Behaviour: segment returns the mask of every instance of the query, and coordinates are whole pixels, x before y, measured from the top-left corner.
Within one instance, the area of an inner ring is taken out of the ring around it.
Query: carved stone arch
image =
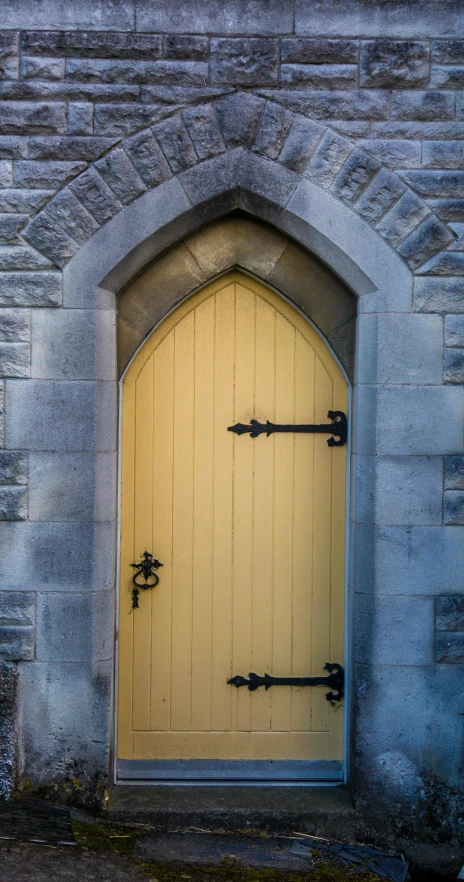
[[[330,344],[351,379],[354,359],[354,337],[356,310],[356,298],[342,282],[322,263],[288,236],[244,213],[235,213],[215,221],[188,236],[146,267],[122,290],[117,299],[117,331],[118,373],[122,373],[135,352],[155,326],[184,299],[213,278],[231,269],[238,267],[264,281],[295,304],[310,318]]]

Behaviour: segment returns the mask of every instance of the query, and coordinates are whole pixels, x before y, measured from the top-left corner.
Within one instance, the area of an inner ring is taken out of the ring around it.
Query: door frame
[[[174,761],[128,760],[118,761],[118,690],[121,513],[122,390],[125,377],[136,357],[152,335],[177,308],[210,284],[231,273],[230,267],[201,284],[165,312],[135,350],[118,381],[118,424],[116,550],[116,568],[114,679],[112,758],[113,785],[181,786],[292,786],[302,787],[339,786],[347,783],[349,772],[350,669],[349,664],[349,609],[350,535],[351,458],[352,436],[351,427],[352,405],[352,385],[340,360],[325,337],[310,318],[288,297],[275,287],[242,267],[236,267],[240,273],[267,287],[291,306],[312,328],[332,355],[347,384],[347,405],[348,435],[346,448],[345,541],[344,606],[344,657],[345,683],[343,707],[343,757],[342,761],[310,760],[264,761],[244,760],[225,761],[181,760]],[[304,772],[312,777],[305,779],[300,777]],[[162,762],[163,768],[155,768]]]

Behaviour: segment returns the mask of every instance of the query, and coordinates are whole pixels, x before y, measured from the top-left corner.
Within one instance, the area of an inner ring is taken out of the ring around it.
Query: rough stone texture
[[[453,596],[437,597],[435,610],[436,614],[435,625],[437,631],[464,631],[464,597]]]
[[[448,315],[445,319],[445,345],[449,347],[464,347],[464,317],[461,315]]]
[[[0,305],[5,306],[59,306],[62,300],[61,281],[61,274],[53,272],[35,273],[15,272],[17,273],[0,273]]]
[[[211,42],[211,82],[215,83],[230,84],[245,86],[265,86],[277,83],[278,79],[279,46],[276,40],[259,38],[227,39],[214,38]]]
[[[0,484],[26,484],[28,469],[27,455],[20,451],[0,450]]]
[[[386,40],[365,41],[361,43],[360,66],[360,72],[361,84],[368,87],[393,87],[407,88],[413,85],[426,85],[429,77],[429,48],[427,43],[411,41],[392,41]]]
[[[464,313],[464,300],[461,280],[454,278],[444,278],[424,277],[415,279],[415,307],[420,311],[426,312],[453,313]]]
[[[27,488],[23,487],[15,486],[0,485],[0,521],[18,521],[25,520],[28,514],[27,507]]]
[[[0,795],[4,800],[11,797],[15,781],[16,745],[16,706],[17,684],[18,675],[16,666],[9,662],[3,660],[0,664],[0,691],[2,698],[0,705]]]
[[[459,384],[464,383],[464,348],[445,348],[444,361],[444,380],[448,383],[455,383]]]
[[[435,659],[437,663],[460,664],[464,664],[464,632],[454,632],[438,631],[436,635],[435,652]]]
[[[444,485],[445,489],[456,490],[464,490],[464,457],[452,457],[445,457],[445,462]]]
[[[464,492],[452,490],[445,490],[444,495],[444,523],[448,525],[464,525]]]

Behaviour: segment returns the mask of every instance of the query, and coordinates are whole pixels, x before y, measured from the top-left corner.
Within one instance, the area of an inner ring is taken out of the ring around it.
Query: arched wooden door
[[[323,676],[326,662],[344,663],[344,629],[346,446],[328,446],[329,434],[276,433],[252,438],[229,431],[227,427],[254,419],[281,424],[328,423],[328,410],[347,411],[347,383],[323,340],[294,308],[266,286],[235,270],[202,289],[168,316],[139,350],[123,381],[118,709],[118,770],[121,778],[231,777],[340,778],[343,747],[343,708],[326,700],[327,688],[286,685],[252,691],[226,683],[233,675]],[[163,563],[156,588],[140,591],[138,608],[132,609],[132,566],[146,549]]]

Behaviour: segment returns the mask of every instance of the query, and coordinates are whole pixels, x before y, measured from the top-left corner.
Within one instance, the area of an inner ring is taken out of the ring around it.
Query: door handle
[[[153,588],[157,586],[159,582],[159,577],[156,570],[164,565],[152,556],[154,555],[145,550],[139,562],[134,562],[129,565],[135,569],[132,580],[133,584],[132,595],[132,609],[139,608],[139,589],[144,589]],[[144,581],[141,581],[142,577]]]

